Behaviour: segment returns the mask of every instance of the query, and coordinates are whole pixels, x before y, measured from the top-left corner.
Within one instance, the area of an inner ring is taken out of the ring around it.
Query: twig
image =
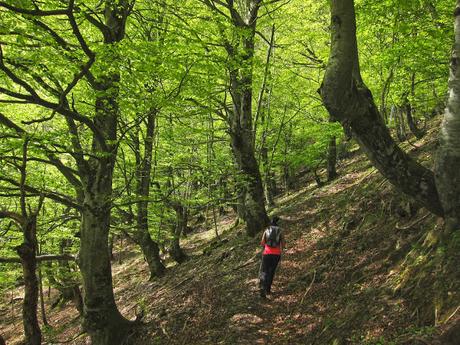
[[[190,280],[194,277],[189,277],[185,279],[180,282],[173,287],[173,289],[175,289],[189,280]]]
[[[420,218],[416,220],[415,221],[408,225],[403,227],[401,226],[397,223],[395,227],[399,230],[407,230],[411,228],[415,225],[417,224],[426,218],[431,214],[429,213],[426,214]]]
[[[376,168],[372,168],[370,172],[361,178],[360,178],[358,182],[356,182],[351,186],[356,186],[358,185],[371,175],[377,171],[377,169]],[[348,198],[349,200],[352,199],[352,198],[357,190],[357,188],[356,187]]]
[[[53,340],[51,341],[52,343],[63,344],[69,343],[74,341],[78,338],[84,334],[86,334],[86,331],[83,331],[78,334],[78,335],[71,339],[70,340],[62,341]]]
[[[380,190],[380,186],[381,187],[387,182],[389,181],[385,178],[384,178],[380,184],[379,182],[379,184],[376,188],[376,190]]]
[[[171,338],[169,334],[167,332],[165,326],[162,326],[164,325],[160,323],[160,327],[161,331],[165,334],[163,335],[166,335],[169,340]]]
[[[304,299],[308,293],[310,291],[315,280],[316,274],[316,270],[315,268],[314,273],[312,280],[310,284],[306,290],[300,302],[300,306],[301,304],[302,306]]]
[[[448,322],[458,311],[460,308],[460,304],[451,315],[443,322],[444,324]]]
[[[430,345],[432,344],[428,342],[422,338],[418,337],[415,337],[408,340],[414,340],[424,343],[422,344]]]
[[[255,255],[251,258],[242,264],[234,268],[233,269],[233,270],[237,270],[245,267],[254,262],[257,256],[257,254]]]

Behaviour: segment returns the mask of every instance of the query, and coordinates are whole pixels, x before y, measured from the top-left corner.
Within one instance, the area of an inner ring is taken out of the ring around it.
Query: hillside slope
[[[265,301],[258,296],[258,272],[260,261],[259,239],[247,239],[242,228],[223,231],[220,240],[213,238],[214,230],[195,234],[184,241],[191,259],[182,265],[169,268],[167,276],[147,283],[147,268],[139,253],[114,266],[114,287],[121,312],[133,318],[142,310],[145,314],[142,325],[128,339],[128,344],[319,344],[435,344],[439,335],[458,319],[460,278],[441,272],[436,253],[430,246],[429,237],[440,225],[439,220],[401,195],[373,168],[365,157],[358,152],[353,157],[340,163],[338,179],[320,188],[306,177],[298,181],[299,190],[281,196],[273,212],[281,216],[288,246],[276,275],[271,299]],[[58,312],[51,311],[51,323],[55,329],[46,333],[48,343],[66,342],[74,344],[85,344],[89,341],[84,334],[79,336],[78,316],[71,305]],[[436,141],[437,120],[428,134],[421,140],[405,147],[429,166]],[[230,215],[220,220],[221,230],[230,228],[234,218]],[[21,330],[16,321],[16,327],[5,332],[13,339],[12,332]]]

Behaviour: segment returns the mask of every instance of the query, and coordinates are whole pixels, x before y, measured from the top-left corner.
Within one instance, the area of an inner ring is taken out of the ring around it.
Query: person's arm
[[[262,235],[261,241],[260,244],[261,246],[265,246],[266,242],[265,235],[265,230]]]

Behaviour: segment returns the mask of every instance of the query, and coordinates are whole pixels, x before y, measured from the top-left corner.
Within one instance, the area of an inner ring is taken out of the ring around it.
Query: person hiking
[[[261,240],[261,244],[264,248],[262,255],[262,260],[260,270],[260,296],[265,299],[267,294],[271,294],[271,287],[277,266],[280,260],[282,251],[285,247],[285,243],[284,236],[278,224],[280,220],[279,216],[274,216],[271,221],[270,225],[264,232]]]

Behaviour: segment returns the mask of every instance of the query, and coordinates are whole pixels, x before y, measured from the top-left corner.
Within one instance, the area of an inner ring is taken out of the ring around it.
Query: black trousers
[[[271,287],[277,266],[280,260],[280,255],[267,254],[262,256],[262,261],[260,271],[260,289],[266,292],[271,292]]]

